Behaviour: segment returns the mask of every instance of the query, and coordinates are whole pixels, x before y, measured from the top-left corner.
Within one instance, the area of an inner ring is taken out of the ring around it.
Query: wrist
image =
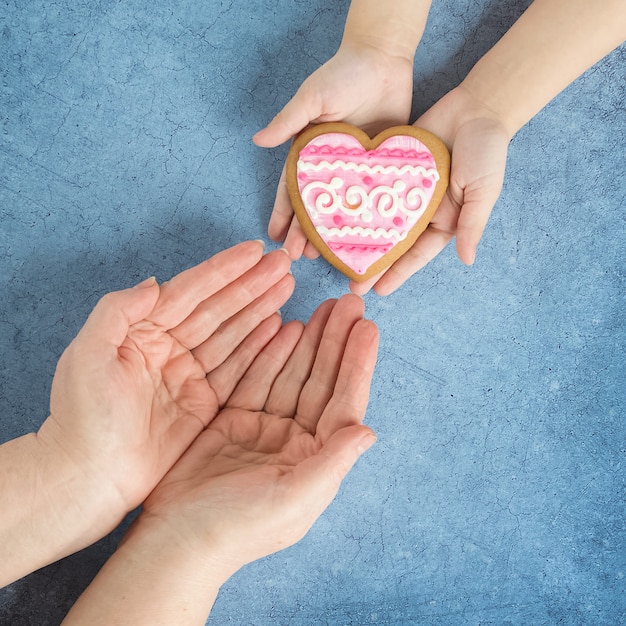
[[[239,569],[244,565],[245,561],[226,548],[218,533],[209,528],[204,528],[200,538],[195,530],[187,525],[183,516],[178,515],[171,518],[165,515],[153,514],[144,509],[133,523],[124,536],[118,549],[159,555],[159,563],[162,557],[171,561],[181,575],[186,573],[200,584],[217,589]]]
[[[519,129],[512,118],[508,116],[506,110],[502,111],[492,103],[487,92],[476,88],[476,84],[471,80],[466,79],[456,88],[453,91],[458,100],[457,130],[463,125],[471,120],[481,119],[488,120],[495,125],[500,127],[509,141]]]
[[[461,129],[469,124],[478,124],[489,129],[504,138],[508,144],[514,133],[504,119],[484,101],[475,95],[463,82],[462,83],[447,94],[416,121],[416,125],[426,128],[441,138],[451,151]]]
[[[117,549],[73,607],[63,623],[64,626],[79,625],[87,623],[97,626],[111,623],[153,626],[176,624],[205,624],[220,587],[232,572],[216,558],[202,550],[192,550],[183,533],[174,531],[168,524],[142,513],[130,527]]]
[[[32,433],[3,444],[0,456],[0,547],[0,587],[84,547],[99,537],[93,537],[93,530],[98,518],[92,516],[85,504],[90,496],[83,482],[83,478],[66,457],[47,447],[42,446],[36,434]]]
[[[342,42],[342,46],[363,46],[372,48],[392,57],[398,57],[408,60],[412,65],[416,49],[422,37],[430,7],[430,0],[397,0],[393,2],[382,3],[377,0],[352,0],[346,21]]]
[[[66,527],[70,528],[74,536],[85,546],[90,544],[112,531],[133,508],[123,498],[118,488],[109,475],[103,472],[96,462],[96,455],[83,449],[80,438],[74,439],[71,431],[61,429],[57,420],[50,416],[44,422],[35,436],[34,447],[42,485],[50,495],[50,504],[54,509],[55,518]]]
[[[481,66],[477,65],[466,77],[456,89],[460,92],[467,103],[466,116],[474,116],[478,114],[482,117],[487,117],[496,121],[505,129],[507,135],[510,140],[524,124],[527,120],[519,114],[516,106],[505,95],[507,90],[502,90],[499,85],[494,84],[492,76],[483,72]]]

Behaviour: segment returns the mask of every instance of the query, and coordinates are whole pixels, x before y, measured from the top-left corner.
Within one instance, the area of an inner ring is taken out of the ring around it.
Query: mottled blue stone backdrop
[[[450,247],[391,298],[367,297],[368,314],[382,329],[381,351],[367,421],[380,436],[377,445],[358,463],[335,501],[301,544],[243,569],[223,588],[209,623],[257,625],[474,624],[626,624],[625,461],[625,326],[624,303],[626,176],[625,48],[621,47],[584,75],[521,130],[511,143],[506,184],[483,239],[476,264],[466,269]],[[264,235],[286,149],[260,150],[249,139],[280,109],[307,75],[332,55],[339,43],[348,2],[271,0],[223,1],[5,0],[0,5],[0,432],[2,441],[36,429],[47,414],[48,392],[56,361],[101,294],[155,274],[161,280],[240,240]],[[529,0],[445,0],[435,4],[415,63],[415,116],[458,83],[525,8]],[[0,591],[0,623],[56,625],[113,549],[121,534],[121,529],[94,546]],[[345,292],[346,281],[322,261],[295,263],[296,293],[283,312],[285,317],[306,319],[321,300]]]

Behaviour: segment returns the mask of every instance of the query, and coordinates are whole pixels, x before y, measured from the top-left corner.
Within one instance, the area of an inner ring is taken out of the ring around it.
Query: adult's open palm
[[[289,260],[283,250],[264,255],[260,242],[247,242],[220,253],[159,287],[155,281],[139,289],[131,289],[106,295],[95,308],[82,330],[60,360],[51,393],[51,413],[38,434],[40,440],[62,447],[67,456],[76,460],[80,473],[97,486],[93,498],[100,498],[113,493],[102,530],[119,522],[119,518],[140,503],[218,412],[257,354],[281,327],[280,317],[276,313],[294,289]]]
[[[343,478],[361,453],[373,443],[374,437],[370,429],[362,425],[369,395],[369,387],[376,359],[379,332],[373,323],[362,319],[363,301],[349,294],[338,301],[328,301],[321,305],[305,327],[296,322],[287,323],[254,361],[221,410],[145,502],[143,516],[167,519],[193,551],[215,549],[215,537],[219,538],[219,554],[235,568],[292,544],[302,537],[333,498]]]

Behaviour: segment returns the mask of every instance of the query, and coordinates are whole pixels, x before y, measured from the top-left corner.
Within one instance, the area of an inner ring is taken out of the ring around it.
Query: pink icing
[[[434,158],[428,147],[412,136],[393,136],[383,142],[374,150],[366,151],[357,139],[350,135],[339,133],[327,133],[314,138],[301,150],[297,168],[298,185],[305,209],[318,233],[334,254],[357,274],[364,274],[370,266],[403,240],[425,211],[432,197],[438,177]]]
[[[356,146],[344,145],[335,145],[333,140],[319,144],[315,144],[316,139],[311,142],[300,151],[300,157],[319,157],[323,158],[329,155],[334,157],[341,156],[361,156],[363,152],[363,148],[359,142],[350,135],[348,136],[355,141]],[[368,152],[368,155],[375,159],[380,159],[389,158],[393,160],[398,159],[428,159],[432,158],[431,151],[408,147],[403,145],[395,147],[390,146],[384,147],[382,143],[379,147]],[[332,137],[333,133],[321,136],[327,138]],[[396,137],[387,140],[385,143],[396,139]],[[333,135],[339,135],[338,132]],[[412,137],[405,137],[411,139]]]

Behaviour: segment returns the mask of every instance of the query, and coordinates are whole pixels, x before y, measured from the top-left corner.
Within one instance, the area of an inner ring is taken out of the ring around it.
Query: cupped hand
[[[51,454],[62,454],[76,466],[76,491],[82,499],[79,507],[84,511],[92,508],[99,513],[92,540],[112,529],[128,511],[139,505],[195,438],[216,417],[234,387],[258,353],[282,326],[276,311],[289,298],[294,285],[287,254],[280,250],[264,255],[262,243],[250,241],[235,246],[182,273],[161,286],[151,279],[135,288],[104,295],[60,360],[51,390],[51,413],[37,434],[41,447]],[[90,487],[86,492],[78,486],[84,483]]]
[[[351,282],[350,288],[353,293],[362,295],[372,288],[380,295],[388,295],[399,287],[409,278],[438,255],[455,235],[457,253],[461,261],[469,265],[474,262],[478,245],[492,210],[500,194],[504,178],[508,146],[511,138],[504,124],[491,112],[474,99],[461,85],[447,94],[416,121],[414,125],[429,130],[445,142],[451,153],[451,167],[449,187],[429,226],[410,249],[382,274],[362,283]]]
[[[251,561],[293,544],[303,536],[334,497],[343,478],[357,459],[375,440],[372,430],[362,424],[377,354],[378,330],[372,322],[363,320],[363,301],[354,295],[346,295],[338,301],[327,301],[320,306],[305,327],[296,321],[286,324],[256,358],[221,410],[146,500],[138,524],[166,526],[180,544],[202,559],[218,559],[232,571]]]
[[[310,124],[337,121],[347,122],[359,127],[372,136],[391,126],[406,124],[409,119],[412,99],[413,67],[412,59],[390,55],[377,48],[363,44],[344,43],[333,57],[305,80],[294,96],[267,126],[253,137],[253,142],[262,147],[274,147],[288,140]],[[293,213],[287,190],[284,168],[279,181],[274,207],[268,226],[268,234],[274,241],[284,241],[284,246],[294,261],[303,254],[308,258],[316,258],[318,251],[310,244]]]

